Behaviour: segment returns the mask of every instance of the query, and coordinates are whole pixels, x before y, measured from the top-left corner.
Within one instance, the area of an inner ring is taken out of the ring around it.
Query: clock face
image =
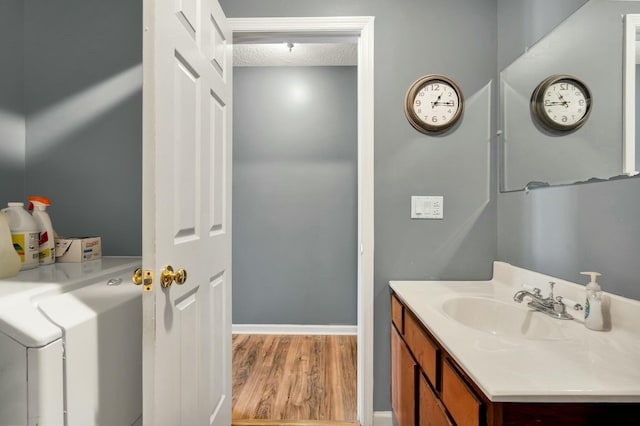
[[[552,84],[545,90],[543,99],[544,110],[549,119],[555,123],[564,126],[576,125],[586,114],[588,105],[587,97],[583,88],[578,86],[572,80],[561,80]]]
[[[444,125],[448,123],[455,117],[459,107],[459,98],[456,91],[446,82],[435,80],[424,85],[417,93],[414,99],[413,106],[414,115],[423,122],[433,126]]]
[[[412,126],[423,133],[430,134],[440,133],[452,127],[460,118],[463,108],[463,98],[460,90],[454,82],[446,77],[439,75],[429,75],[419,79],[410,86],[405,99],[405,113]]]
[[[548,131],[555,133],[566,133],[576,130],[585,123],[591,111],[592,103],[591,93],[586,85],[575,77],[568,75],[552,75],[541,82],[533,92],[531,100],[531,111],[538,124]]]

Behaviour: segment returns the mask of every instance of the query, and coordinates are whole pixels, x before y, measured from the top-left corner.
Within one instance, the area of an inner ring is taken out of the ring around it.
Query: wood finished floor
[[[238,334],[233,336],[233,382],[232,401],[234,426],[278,424],[294,425],[327,424],[357,425],[357,336],[313,335],[252,335]]]

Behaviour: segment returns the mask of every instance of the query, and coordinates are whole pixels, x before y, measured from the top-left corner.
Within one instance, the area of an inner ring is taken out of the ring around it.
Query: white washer
[[[105,257],[99,260],[82,263],[59,263],[22,272],[16,277],[0,280],[0,425],[65,425],[72,426],[141,424],[142,406],[142,359],[141,288],[131,284],[131,274],[141,263],[139,257]]]

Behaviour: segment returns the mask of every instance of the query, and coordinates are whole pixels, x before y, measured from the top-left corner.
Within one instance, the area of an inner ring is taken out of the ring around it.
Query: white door
[[[231,421],[231,101],[232,90],[231,31],[217,0],[144,0],[143,76],[143,270],[153,272],[153,291],[143,293],[143,423],[149,426],[229,425]],[[166,265],[187,270],[187,280],[182,286],[173,282],[167,289],[161,286],[161,270]]]

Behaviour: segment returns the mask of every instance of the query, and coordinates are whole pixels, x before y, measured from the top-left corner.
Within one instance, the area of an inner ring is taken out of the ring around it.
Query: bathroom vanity
[[[502,262],[494,262],[494,278],[489,281],[391,281],[391,308],[392,406],[399,425],[534,425],[639,424],[640,410],[640,302],[607,294],[607,331],[599,332],[586,329],[582,323],[583,311],[574,310],[573,306],[584,298],[584,286],[514,267]],[[563,296],[573,320],[554,319],[515,302],[512,297],[518,290],[540,288],[544,295],[549,292],[549,282],[555,282],[555,294]]]

